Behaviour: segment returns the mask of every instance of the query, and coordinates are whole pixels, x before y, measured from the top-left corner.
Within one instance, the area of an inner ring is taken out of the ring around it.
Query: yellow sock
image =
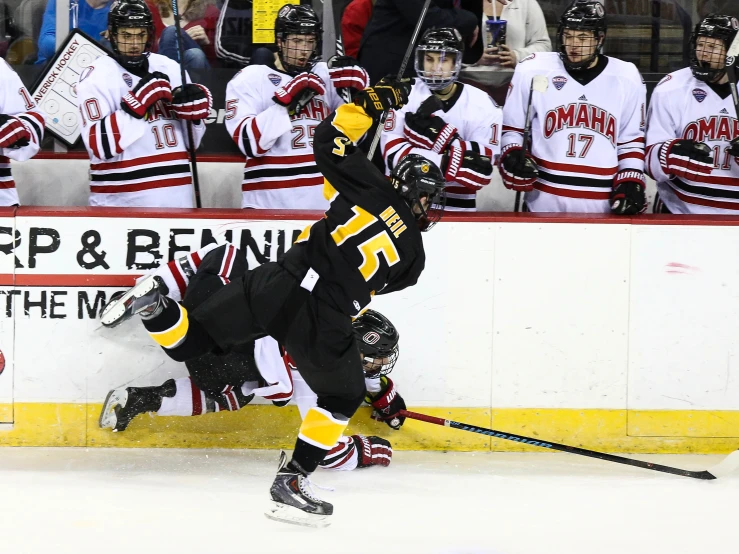
[[[313,407],[308,411],[299,431],[299,438],[304,441],[314,446],[327,450],[332,449],[343,433],[348,424],[348,420],[339,420],[334,418],[331,413],[321,408]]]
[[[171,303],[179,308],[179,316],[175,323],[171,325],[166,329],[162,331],[155,331],[149,330],[150,337],[161,346],[165,348],[173,348],[179,345],[186,337],[189,327],[189,322],[187,310],[178,303]]]

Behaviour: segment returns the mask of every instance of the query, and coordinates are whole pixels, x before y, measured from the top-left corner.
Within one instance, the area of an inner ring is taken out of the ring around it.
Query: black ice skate
[[[150,276],[143,279],[130,289],[121,295],[112,298],[102,311],[100,318],[102,325],[106,327],[114,327],[127,320],[134,315],[138,314],[145,318],[153,317],[162,311],[166,286],[159,276]]]
[[[172,378],[160,386],[148,387],[132,387],[115,389],[109,392],[103,405],[99,420],[100,429],[110,428],[115,432],[124,431],[135,416],[142,413],[158,411],[161,407],[163,397],[173,397],[176,392],[176,384]]]
[[[283,450],[280,455],[280,460],[277,475],[270,489],[273,507],[264,513],[268,518],[282,522],[311,527],[327,527],[330,523],[327,518],[333,513],[333,505],[321,500],[314,495],[309,478],[299,465],[293,461],[288,464],[286,455]]]

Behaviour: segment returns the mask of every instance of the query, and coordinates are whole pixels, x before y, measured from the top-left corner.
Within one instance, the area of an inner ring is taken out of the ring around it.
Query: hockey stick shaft
[[[736,67],[739,62],[739,33],[737,33],[727,51],[726,65],[730,88],[737,118],[739,118],[739,94],[737,91],[737,80]]]
[[[533,98],[534,86],[534,82],[532,78],[529,94],[526,114],[522,148],[525,156],[529,151],[530,145],[529,146],[531,135],[531,109]],[[522,193],[516,190],[514,208],[514,212],[519,212],[520,210]]]
[[[336,41],[336,54],[339,56],[344,56],[345,54],[342,35],[340,30],[339,30]],[[342,99],[347,104],[351,102],[351,94],[348,88],[343,88],[339,90],[339,95]]]
[[[398,79],[402,78],[404,74],[411,55],[412,55],[415,43],[417,39],[430,6],[431,0],[425,0],[423,7],[409,44],[401,64],[397,77]],[[369,149],[367,157],[371,161],[373,157],[379,143],[387,112],[385,112],[378,123],[374,137]]]
[[[533,438],[458,422],[424,414],[404,410],[400,410],[400,415],[404,417],[433,424],[475,433],[550,450],[555,450],[635,467],[703,480],[711,480],[716,479],[715,475],[706,470],[702,471],[691,471],[595,451],[557,443],[539,440]]]
[[[189,145],[188,150],[191,164],[196,207],[202,208],[197,163],[192,125],[192,121],[186,120],[186,126]],[[184,88],[187,83],[184,62],[184,50],[181,32],[180,16],[178,9],[177,0],[172,0],[172,6],[180,69],[182,87]]]

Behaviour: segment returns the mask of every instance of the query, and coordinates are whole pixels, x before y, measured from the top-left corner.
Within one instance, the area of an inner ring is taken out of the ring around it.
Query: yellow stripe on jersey
[[[329,411],[316,407],[312,407],[308,411],[301,425],[299,432],[299,438],[304,441],[314,446],[328,450],[334,447],[348,425],[348,421],[343,421],[335,419]]]
[[[354,104],[345,104],[337,108],[332,123],[334,127],[355,143],[368,131],[372,124],[372,118],[366,114],[362,108]]]
[[[174,304],[177,305],[180,311],[180,316],[176,324],[164,331],[158,332],[149,331],[150,336],[161,346],[165,348],[172,348],[178,346],[186,336],[189,326],[189,320],[187,310],[179,304]]]
[[[295,242],[296,243],[302,242],[308,240],[312,226],[312,224],[304,228],[303,230],[296,239]]]
[[[332,202],[334,198],[338,195],[338,191],[334,188],[328,180],[324,178],[323,196],[327,201]]]

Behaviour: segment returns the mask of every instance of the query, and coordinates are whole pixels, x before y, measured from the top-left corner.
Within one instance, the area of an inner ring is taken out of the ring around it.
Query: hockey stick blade
[[[739,466],[739,451],[731,454],[724,460],[709,470],[692,471],[620,456],[552,442],[476,426],[405,410],[400,410],[399,414],[404,417],[438,425],[480,434],[495,438],[550,450],[562,451],[568,453],[660,472],[702,480],[714,480],[718,477],[727,475]]]

